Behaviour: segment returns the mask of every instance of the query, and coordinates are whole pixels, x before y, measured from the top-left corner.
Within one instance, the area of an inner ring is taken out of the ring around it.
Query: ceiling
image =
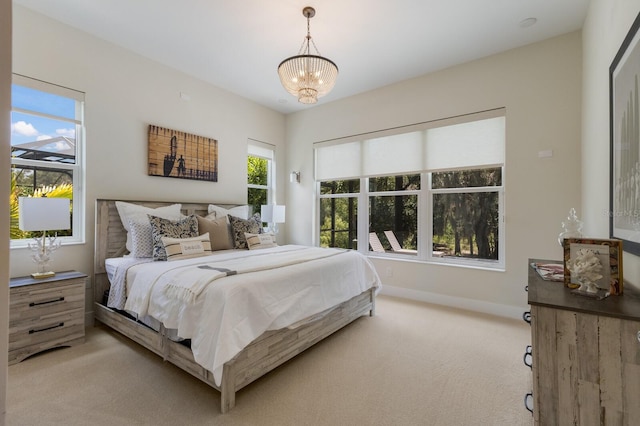
[[[303,6],[313,6],[317,13],[310,23],[311,34],[320,53],[338,64],[339,76],[333,91],[318,101],[319,105],[479,58],[580,29],[586,16],[589,0],[311,0],[242,0],[13,0],[14,4],[21,5],[234,93],[285,114],[313,107],[301,104],[281,86],[276,70],[281,60],[297,54],[306,34],[306,20],[302,13]],[[529,17],[537,20],[534,25],[523,25]]]

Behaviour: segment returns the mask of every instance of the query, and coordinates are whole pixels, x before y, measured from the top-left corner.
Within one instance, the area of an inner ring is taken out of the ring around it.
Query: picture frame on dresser
[[[609,219],[610,225],[610,237],[623,240],[624,250],[633,254],[640,255],[640,136],[637,124],[640,119],[640,112],[637,106],[639,101],[640,59],[640,14],[638,14],[612,62],[609,70],[610,102],[610,201]]]
[[[609,295],[621,295],[623,291],[623,276],[622,261],[623,241],[616,239],[576,238],[569,238],[563,240],[564,280],[565,286],[572,288],[576,288],[580,285],[574,275],[570,270],[570,261],[576,257],[579,250],[588,250],[593,252],[599,260],[602,267],[599,273],[602,277],[595,282],[598,288]]]

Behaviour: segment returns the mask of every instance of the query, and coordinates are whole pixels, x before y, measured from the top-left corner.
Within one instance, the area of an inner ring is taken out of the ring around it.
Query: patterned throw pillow
[[[153,244],[152,229],[147,215],[143,218],[130,218],[128,222],[129,228],[129,234],[131,242],[130,245],[130,252],[129,256],[137,258],[149,258],[153,257]]]
[[[153,244],[153,258],[157,260],[166,260],[166,252],[162,241],[162,237],[183,238],[198,237],[198,223],[195,215],[190,215],[183,219],[176,221],[165,219],[155,216],[149,215],[149,220],[151,224]]]
[[[248,248],[251,250],[261,249],[275,247],[277,246],[276,242],[276,238],[274,234],[270,232],[258,234],[245,233],[245,236]]]
[[[261,229],[262,224],[259,212],[255,213],[250,219],[243,219],[230,215],[228,217],[231,227],[234,244],[234,249],[248,249],[245,233],[257,234],[261,233],[262,227]]]
[[[171,261],[196,257],[199,257],[211,254],[211,245],[208,232],[197,237],[189,238],[180,238],[162,237],[161,239],[166,252],[167,261]]]

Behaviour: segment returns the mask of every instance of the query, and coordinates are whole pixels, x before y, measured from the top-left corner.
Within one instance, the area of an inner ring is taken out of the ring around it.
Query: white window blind
[[[505,125],[504,108],[475,114],[416,125],[406,126],[391,135],[389,130],[377,132],[367,135],[376,137],[357,140],[351,137],[336,141],[315,144],[315,176],[317,181],[406,173],[413,173],[493,165],[498,166],[504,164],[505,136]]]
[[[410,172],[418,172],[423,169],[422,158],[423,160],[424,132],[412,132],[407,133],[366,140],[362,142],[363,152],[363,169],[361,174],[364,176],[385,175]]]
[[[430,171],[458,169],[481,166],[500,165],[504,164],[505,128],[505,116],[426,130],[426,148],[424,160],[425,170]]]
[[[316,149],[316,180],[339,179],[355,177],[359,177],[362,171],[361,162],[361,141],[333,145]]]
[[[249,139],[248,144],[248,155],[264,158],[270,160],[274,160],[275,146],[267,143],[255,140]]]

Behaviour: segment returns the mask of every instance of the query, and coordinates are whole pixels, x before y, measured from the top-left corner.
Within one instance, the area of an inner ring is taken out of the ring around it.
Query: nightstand
[[[85,330],[84,318],[85,314],[85,290],[87,275],[76,271],[57,272],[52,278],[34,279],[30,277],[10,278],[9,337],[9,345],[8,358],[9,365],[17,363],[32,355],[45,350],[57,347],[70,346],[84,342]]]

